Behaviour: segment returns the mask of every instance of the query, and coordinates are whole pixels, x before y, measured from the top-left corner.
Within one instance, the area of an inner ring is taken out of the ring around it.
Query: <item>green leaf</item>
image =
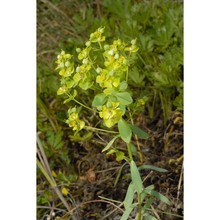
[[[150,135],[141,129],[133,125],[129,124],[130,127],[134,134],[135,133],[139,138],[143,139],[147,139],[149,136]]]
[[[161,168],[151,165],[143,165],[138,168],[140,170],[147,169],[156,171],[161,172],[169,172],[165,169]]]
[[[120,92],[115,94],[119,103],[122,105],[128,105],[132,103],[133,101],[133,100],[129,92]]]
[[[116,150],[114,149],[112,149],[106,153],[106,155],[110,155],[116,152]]]
[[[127,143],[129,143],[131,139],[132,134],[131,129],[129,126],[129,125],[125,120],[121,119],[120,119],[118,123],[118,127],[120,135],[124,142],[125,141]]]
[[[126,209],[122,216],[120,220],[127,220],[130,215],[130,214],[134,208],[135,207],[128,207],[130,208]]]
[[[132,160],[130,164],[131,174],[131,178],[135,188],[139,194],[140,193],[143,191],[143,186],[140,174],[136,165],[134,161]]]
[[[143,215],[143,217],[147,217],[147,220],[156,220],[158,219],[153,216],[147,213]]]
[[[128,85],[126,81],[122,81],[119,86],[119,91],[123,91],[126,90]]]
[[[123,161],[121,160],[125,159],[125,158],[124,154],[125,156],[124,152],[120,151],[116,151],[115,155],[116,153],[116,161]]]
[[[107,97],[109,95],[107,95],[103,93],[101,94],[99,94],[95,96],[93,100],[92,105],[93,106],[95,107],[104,105],[105,101],[106,103]]]
[[[149,192],[154,189],[154,185],[149,185],[151,186],[146,187],[141,194],[141,203],[142,203],[144,199]]]
[[[154,190],[152,190],[147,194],[149,194],[156,197],[157,198],[163,202],[169,205],[171,204],[168,198],[158,192]]]
[[[131,182],[127,190],[127,192],[123,203],[124,203],[125,210],[126,209],[128,209],[132,204],[134,198],[135,190],[134,184]]]
[[[137,154],[137,148],[134,144],[130,143],[130,147],[132,155],[136,156]]]
[[[154,201],[154,200],[150,198],[149,197],[144,205],[143,210],[142,208],[143,214],[146,212],[149,211],[150,207]],[[143,216],[144,216],[144,215],[143,215]]]
[[[123,167],[128,163],[125,162],[120,168],[118,172],[117,176],[114,183],[114,187],[116,187],[117,184],[121,175]]]
[[[145,76],[144,74],[140,74],[139,72],[140,72],[137,67],[133,67],[129,72],[129,78],[133,81],[140,86],[141,85],[143,85],[143,80]]]
[[[117,138],[121,136],[120,135],[116,135],[106,146],[102,151],[103,152],[108,150],[112,145]]]

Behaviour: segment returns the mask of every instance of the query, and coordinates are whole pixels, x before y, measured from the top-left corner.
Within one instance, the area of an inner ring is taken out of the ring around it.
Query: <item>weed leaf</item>
[[[152,165],[143,165],[138,168],[140,170],[147,169],[156,171],[161,172],[167,172],[167,170],[162,168],[157,167]]]
[[[107,95],[103,93],[101,94],[99,94],[95,96],[93,102],[92,101],[92,106],[94,106],[95,107],[105,105],[103,104],[107,101],[106,100]]]
[[[155,218],[155,217],[151,215],[146,213],[146,214],[143,215],[143,217],[147,217],[148,220],[157,220],[157,218]]]
[[[154,190],[152,190],[148,193],[153,196],[154,196],[163,202],[169,205],[170,205],[170,202],[168,198],[158,192]]]
[[[128,207],[130,208],[126,209],[122,216],[120,220],[127,220],[134,207]]]
[[[112,145],[114,142],[120,135],[118,135],[114,137],[106,146],[102,151],[103,152],[107,151]]]
[[[148,133],[147,133],[141,129],[133,125],[129,124],[130,127],[133,133],[135,133],[139,138],[143,139],[147,139],[149,137]]]
[[[135,191],[134,184],[131,182],[129,186],[125,197],[124,204],[125,209],[128,209],[131,205],[133,201]]]
[[[129,143],[131,139],[132,134],[131,129],[128,123],[122,119],[118,122],[118,127],[120,135],[124,142],[125,141],[127,143]]]
[[[131,178],[135,188],[139,194],[140,193],[143,191],[143,186],[140,174],[136,165],[134,161],[132,160],[130,164],[131,174]]]
[[[151,186],[146,187],[141,194],[141,202],[143,202],[145,197],[146,197],[147,193],[148,195],[150,191],[154,189],[154,185],[149,185]]]
[[[132,103],[133,101],[131,96],[129,92],[118,92],[120,93],[116,93],[116,95],[118,102],[122,105],[128,105]]]

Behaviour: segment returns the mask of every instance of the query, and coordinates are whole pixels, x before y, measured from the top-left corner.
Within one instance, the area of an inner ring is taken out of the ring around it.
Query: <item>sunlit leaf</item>
[[[143,186],[140,174],[136,165],[134,161],[132,160],[130,164],[131,174],[131,178],[135,188],[139,194],[140,193],[143,191]]]
[[[133,183],[130,183],[129,187],[128,187],[126,195],[124,201],[124,205],[125,209],[128,209],[131,205],[133,201],[135,192],[135,188]]]
[[[118,127],[121,138],[127,143],[129,143],[131,139],[132,134],[131,129],[129,125],[125,120],[121,119],[118,123]]]
[[[99,94],[94,97],[93,103],[92,101],[92,106],[94,106],[95,107],[104,105],[104,103],[105,103],[107,99],[107,95],[103,93]]]
[[[128,105],[132,103],[133,101],[133,100],[129,92],[119,92],[121,93],[116,93],[116,95],[118,102],[122,105]]]

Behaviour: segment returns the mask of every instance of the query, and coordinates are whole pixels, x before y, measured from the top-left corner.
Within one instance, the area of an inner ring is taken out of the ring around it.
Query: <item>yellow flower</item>
[[[79,131],[83,129],[85,126],[85,122],[79,119],[78,115],[79,114],[75,112],[70,114],[68,119],[66,121],[69,125],[69,126],[73,128],[73,130]]]
[[[111,127],[118,122],[121,118],[123,114],[123,111],[118,107],[119,105],[119,103],[115,102],[111,102],[113,103],[107,104],[111,105],[109,107],[105,106],[102,107],[102,111],[98,113],[100,114],[98,115],[102,118],[103,118],[105,125],[109,128]]]
[[[62,187],[61,191],[64,196],[65,194],[65,196],[69,193],[69,189],[68,189],[64,187]]]

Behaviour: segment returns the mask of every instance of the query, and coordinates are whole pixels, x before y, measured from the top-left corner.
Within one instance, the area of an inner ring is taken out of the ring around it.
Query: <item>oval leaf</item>
[[[129,143],[131,139],[132,133],[131,129],[127,122],[122,119],[118,122],[118,127],[120,135],[124,142],[125,141],[127,143]]]
[[[128,209],[132,204],[134,197],[135,191],[134,184],[132,183],[130,183],[129,187],[128,187],[126,195],[124,201],[124,205],[125,209]]]
[[[143,191],[143,186],[140,174],[136,165],[134,161],[132,160],[130,164],[131,174],[131,178],[135,188],[139,194],[140,193]]]
[[[101,94],[99,94],[95,96],[93,102],[92,101],[92,106],[94,106],[95,107],[104,105],[105,101],[106,103],[107,97],[106,99],[107,95],[103,93]]]
[[[131,96],[130,93],[126,92],[119,92],[121,93],[116,93],[116,95],[118,102],[122,105],[127,105],[132,103],[133,101]]]

